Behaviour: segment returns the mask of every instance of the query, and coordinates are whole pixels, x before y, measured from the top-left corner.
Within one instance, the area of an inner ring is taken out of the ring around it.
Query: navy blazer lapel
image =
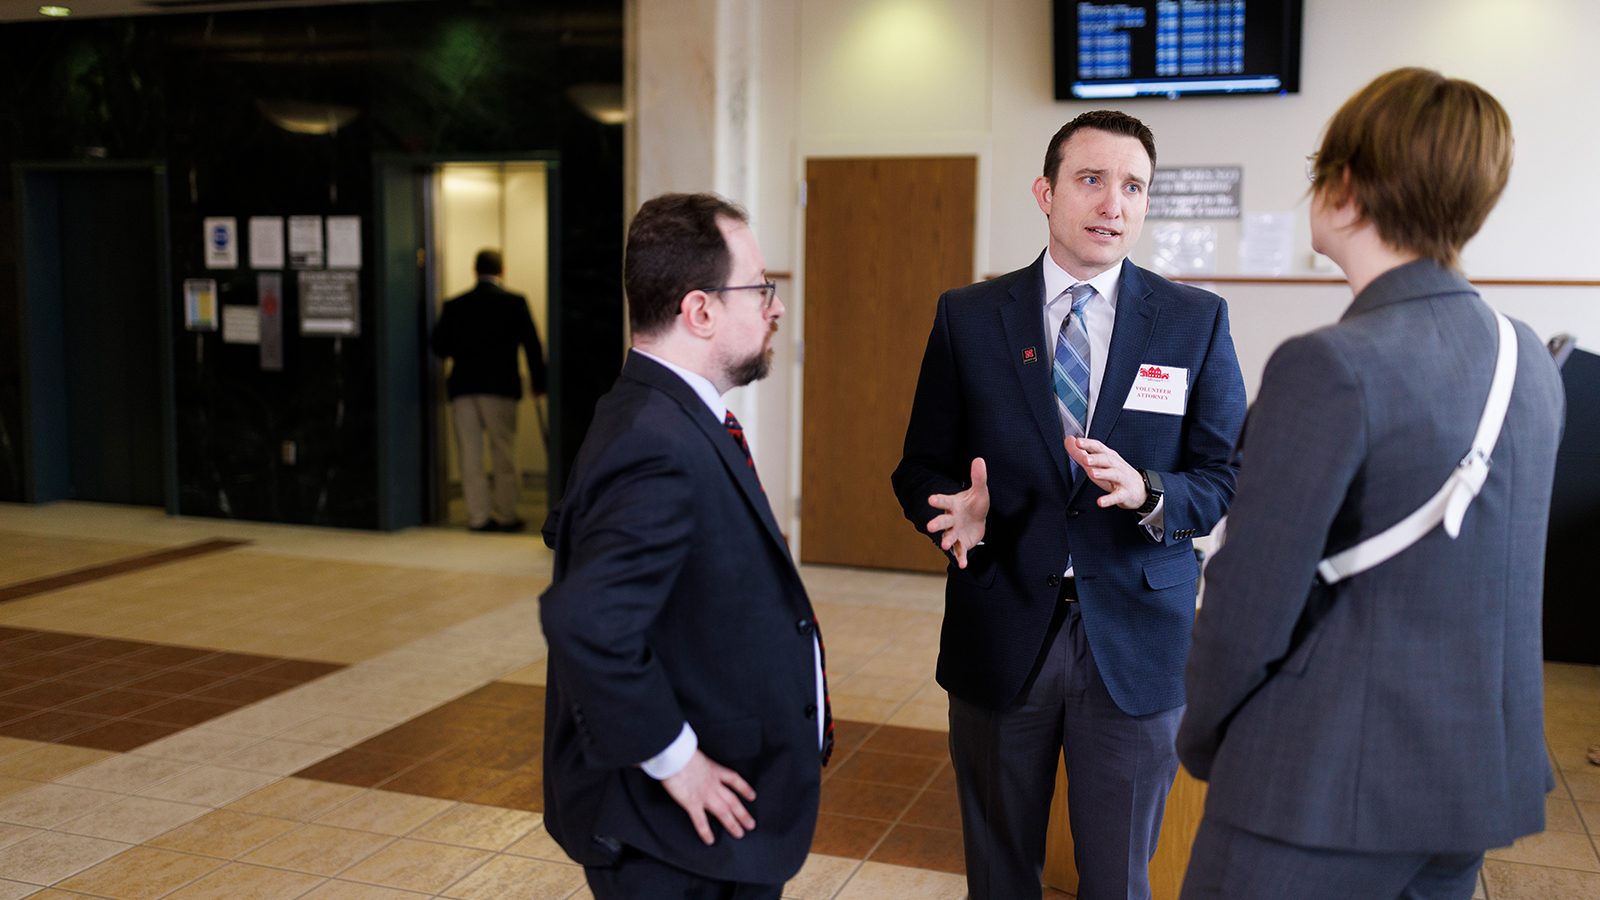
[[[1106,363],[1088,437],[1104,441],[1114,428],[1148,347],[1158,315],[1158,305],[1149,298],[1151,293],[1138,268],[1125,259],[1118,287],[1118,298],[1114,330],[1108,347]]]
[[[1065,485],[1072,484],[1071,470],[1064,446],[1064,434],[1057,409],[1050,363],[1052,352],[1045,344],[1043,309],[1043,253],[1010,290],[1012,301],[1000,310],[1011,356],[1027,402]],[[1034,363],[1027,362],[1023,352],[1030,349],[1034,351]]]
[[[631,352],[627,356],[623,374],[649,385],[671,396],[682,408],[689,419],[705,433],[732,477],[772,537],[788,559],[789,550],[754,469],[722,422],[718,422],[714,415],[697,393],[675,373],[647,358]]]

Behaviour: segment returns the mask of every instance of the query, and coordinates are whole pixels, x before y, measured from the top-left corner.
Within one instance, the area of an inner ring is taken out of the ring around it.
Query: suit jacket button
[[[1047,585],[1051,587],[1058,587],[1061,582],[1061,576],[1053,574],[1046,577]]]
[[[817,708],[815,704],[809,703],[804,706],[804,715],[809,720],[814,719]]]
[[[797,630],[800,635],[809,635],[813,629],[813,621],[810,619],[799,619],[796,624]]]
[[[1067,518],[1074,519],[1079,516],[1080,512],[1077,508],[1068,508],[1066,511]]]

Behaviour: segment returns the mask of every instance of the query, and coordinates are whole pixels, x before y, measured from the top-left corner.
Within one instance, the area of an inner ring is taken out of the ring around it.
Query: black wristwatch
[[[1164,493],[1163,486],[1159,473],[1148,470],[1139,470],[1142,477],[1147,494],[1145,502],[1134,511],[1141,517],[1146,516],[1153,512],[1162,499]]]

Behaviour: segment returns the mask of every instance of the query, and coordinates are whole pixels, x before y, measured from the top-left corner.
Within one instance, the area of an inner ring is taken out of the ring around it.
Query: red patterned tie
[[[739,447],[752,471],[755,472],[755,466],[742,427],[732,411],[725,411],[724,425]],[[760,484],[759,473],[757,473],[758,486]],[[764,494],[764,485],[761,486]]]

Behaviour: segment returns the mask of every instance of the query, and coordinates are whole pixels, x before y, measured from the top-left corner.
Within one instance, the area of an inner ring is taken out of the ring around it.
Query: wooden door
[[[908,158],[811,159],[807,164],[802,458],[801,471],[801,557],[804,562],[919,571],[944,571],[944,556],[906,521],[888,480],[899,461],[920,365],[940,293],[972,282],[976,207],[976,158]]]

